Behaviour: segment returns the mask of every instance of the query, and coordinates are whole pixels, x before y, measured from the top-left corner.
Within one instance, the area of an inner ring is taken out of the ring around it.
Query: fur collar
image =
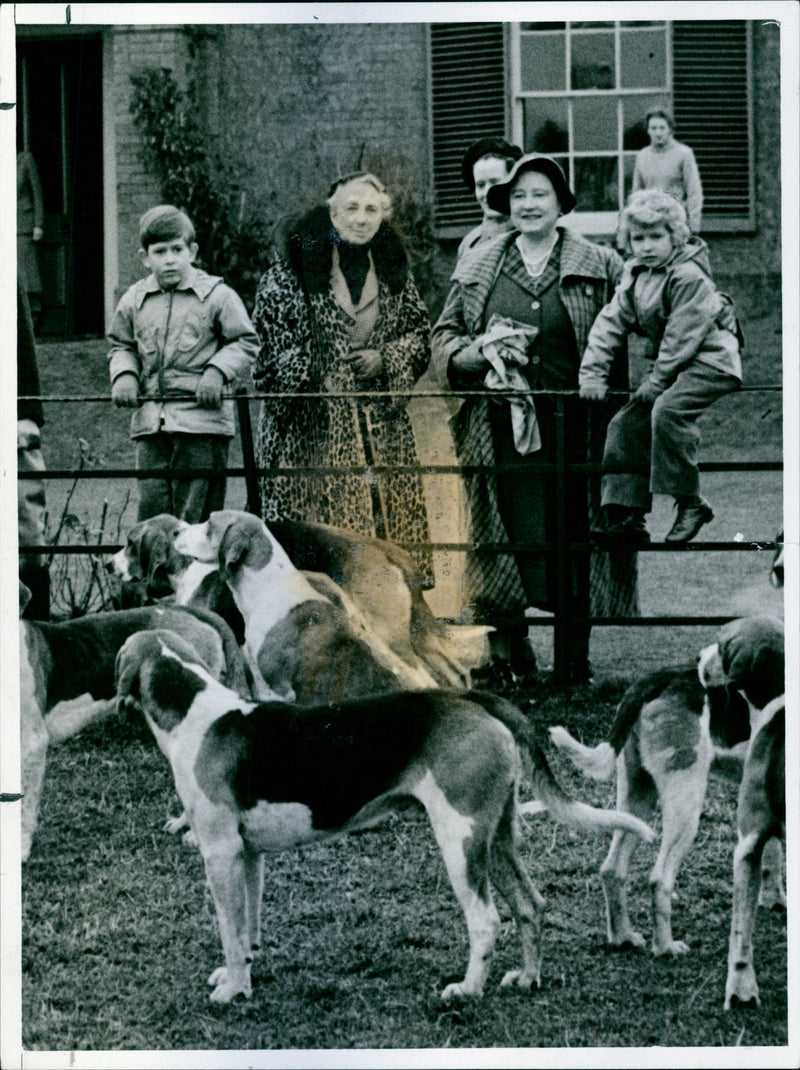
[[[333,231],[327,206],[320,206],[303,215],[291,228],[287,236],[286,251],[290,265],[309,293],[321,293],[329,290],[332,261]],[[370,249],[379,281],[387,285],[391,293],[396,294],[402,290],[408,277],[408,263],[405,251],[397,235],[385,220],[370,244]]]

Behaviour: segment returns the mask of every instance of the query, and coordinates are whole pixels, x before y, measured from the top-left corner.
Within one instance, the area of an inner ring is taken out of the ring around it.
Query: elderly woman
[[[509,217],[513,227],[456,264],[453,285],[432,336],[434,373],[440,382],[458,390],[480,390],[504,369],[514,374],[519,385],[538,390],[577,390],[580,361],[593,320],[611,297],[623,266],[614,250],[590,243],[558,222],[575,207],[575,199],[557,162],[547,156],[525,155],[515,165],[505,181],[488,190],[488,206]],[[554,541],[556,507],[554,477],[542,467],[556,460],[555,399],[536,395],[534,407],[502,399],[468,398],[454,418],[454,432],[461,463],[482,468],[466,479],[472,526],[472,541],[479,548],[468,555],[465,596],[489,622],[499,614],[520,614],[529,605],[552,612],[556,603],[554,551],[481,552],[481,543],[531,544]],[[636,556],[623,553],[589,555],[589,480],[575,471],[568,476],[566,509],[569,540],[586,546],[571,553],[568,605],[571,616],[637,613]],[[575,396],[565,397],[567,461],[601,459],[604,427],[588,420],[588,407]],[[524,621],[499,628],[495,654],[507,660],[516,674],[535,667]],[[570,675],[576,683],[589,679],[589,626],[576,624],[570,630]],[[612,369],[616,387],[627,382],[627,366]],[[493,473],[486,466],[514,464],[517,470]]]
[[[465,236],[460,243],[457,254],[459,258],[487,241],[510,229],[508,218],[488,206],[487,199],[488,191],[492,186],[504,181],[514,164],[522,155],[522,150],[500,137],[486,137],[475,142],[467,150],[462,159],[462,175],[466,186],[475,196],[483,214],[482,222]]]
[[[434,586],[421,476],[415,471],[372,474],[371,465],[414,465],[418,463],[410,421],[406,411],[407,397],[354,399],[347,396],[358,392],[409,391],[429,363],[430,325],[427,312],[413,281],[404,248],[388,221],[391,200],[382,182],[373,175],[359,171],[338,180],[330,190],[327,204],[305,214],[288,231],[284,253],[260,279],[252,318],[262,344],[252,375],[257,388],[265,393],[330,395],[322,398],[280,398],[263,402],[257,440],[258,460],[263,468],[298,468],[298,473],[276,475],[266,471],[261,484],[263,519],[317,521],[406,544],[419,567],[425,587]],[[304,470],[319,467],[334,470],[318,474]]]

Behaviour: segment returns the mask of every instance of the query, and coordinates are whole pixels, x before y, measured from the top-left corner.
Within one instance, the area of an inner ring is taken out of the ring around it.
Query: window
[[[670,103],[668,48],[667,22],[640,23],[574,22],[570,23],[522,23],[511,27],[511,64],[514,108],[513,121],[515,137],[525,152],[546,152],[559,160],[576,195],[586,230],[613,230],[615,217],[630,190],[636,151],[648,142],[643,119],[649,108]]]
[[[664,107],[674,113],[677,136],[694,150],[704,187],[704,231],[743,230],[753,227],[750,24],[744,20],[654,21],[536,22],[432,26],[432,98],[437,219],[440,237],[454,236],[479,220],[474,204],[460,182],[459,156],[478,135],[504,132],[527,152],[544,152],[559,159],[579,200],[574,225],[588,233],[614,233],[618,211],[630,191],[636,152],[647,143],[645,116],[650,107]],[[503,104],[497,103],[497,70],[491,71],[491,94],[480,60],[486,41],[477,42],[477,33],[493,34],[495,56],[502,51],[502,34],[507,35],[508,47]],[[455,101],[474,102],[473,125],[468,132],[452,107]],[[445,127],[450,131],[449,158],[441,152]],[[453,47],[457,60],[448,62]]]

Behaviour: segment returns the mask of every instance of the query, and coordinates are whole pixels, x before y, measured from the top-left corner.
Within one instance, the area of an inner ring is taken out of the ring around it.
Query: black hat
[[[478,160],[487,155],[501,157],[516,161],[522,157],[522,150],[517,146],[510,143],[501,137],[492,136],[481,139],[471,145],[466,151],[462,159],[462,174],[466,187],[474,192],[475,186],[473,171],[474,165]]]
[[[570,212],[576,205],[577,201],[568,184],[560,165],[552,157],[536,154],[529,154],[521,157],[515,164],[505,181],[490,187],[487,194],[487,204],[493,210],[504,215],[510,215],[509,201],[511,189],[520,174],[526,171],[537,171],[548,177],[552,184],[563,214]]]

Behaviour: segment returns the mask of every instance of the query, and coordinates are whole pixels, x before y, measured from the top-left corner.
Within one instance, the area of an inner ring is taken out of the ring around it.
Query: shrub
[[[203,134],[197,120],[197,105],[192,87],[183,92],[168,69],[147,68],[130,76],[134,86],[130,112],[143,137],[144,161],[160,179],[162,199],[185,210],[193,220],[201,247],[200,263],[211,272],[223,276],[252,310],[256,286],[266,260],[267,238],[265,227],[259,220],[241,218],[235,180],[230,168],[208,155]]]

